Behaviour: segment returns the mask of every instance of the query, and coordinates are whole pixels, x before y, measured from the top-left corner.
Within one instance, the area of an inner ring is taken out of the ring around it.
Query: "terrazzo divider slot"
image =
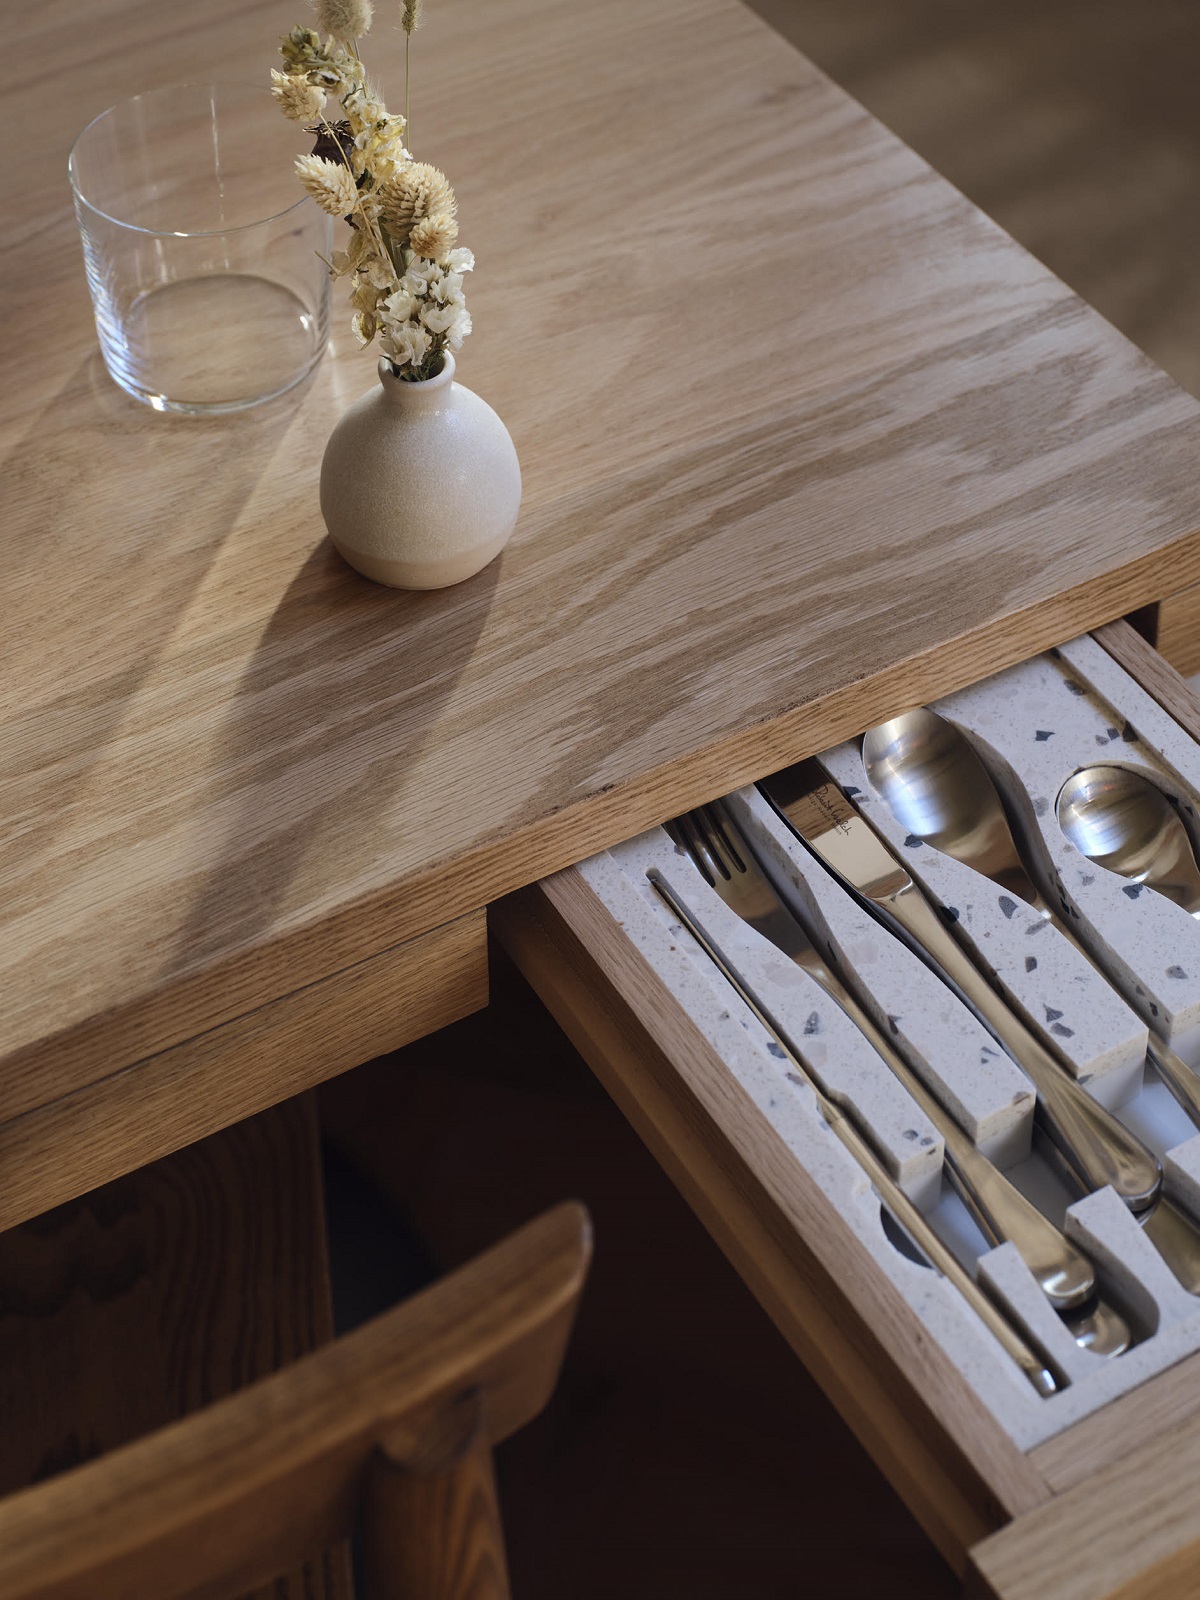
[[[1110,1107],[1120,1106],[1140,1089],[1148,1038],[1146,1026],[1082,953],[1041,914],[971,868],[909,834],[869,783],[856,740],[821,755],[821,763],[895,852],[910,875],[955,926],[955,934],[993,976],[1012,1005],[1048,1044],[1062,1051],[1075,1075],[1098,1099]]]
[[[737,916],[705,881],[685,853],[660,829],[614,851],[615,857],[645,883],[645,891],[656,908],[661,902],[645,876],[655,869],[686,906],[693,911],[735,970],[739,972],[811,1066],[826,1094],[852,1114],[863,1127],[888,1170],[914,1202],[924,1210],[931,1209],[939,1197],[943,1141],[854,1024],[811,977]],[[768,1054],[789,1069],[779,1045],[772,1040],[767,1045]],[[737,1014],[751,1015],[738,1002]]]
[[[884,1036],[891,1039],[971,1140],[997,1165],[1005,1169],[1029,1156],[1035,1096],[1025,1076],[950,989],[916,955],[875,921],[794,836],[754,787],[728,797],[729,809],[778,883],[791,886],[790,900],[830,967],[855,994]]]
[[[1057,899],[1078,935],[1119,984],[1133,1007],[1164,1031],[1184,1060],[1200,1065],[1200,923],[1162,895],[1111,872],[1078,853],[1058,826],[1055,808],[1059,789],[1077,770],[1095,764],[1111,764],[1142,772],[1173,799],[1195,840],[1200,788],[1200,747],[1094,640],[1085,637],[941,701],[935,708],[964,730],[1019,810],[1026,836],[1041,861],[1051,904]]]
[[[1153,890],[1132,883],[1080,855],[1058,827],[1055,806],[1060,788],[1075,771],[1099,761],[1141,771],[1174,800],[1195,842],[1200,798],[1200,745],[1094,640],[1086,636],[939,702],[935,708],[963,730],[1004,790],[1041,865],[1040,876],[1053,904],[1056,899],[1081,940],[1126,996],[1192,1066],[1200,1065],[1200,922]],[[1168,1189],[1196,1216],[1200,1216],[1200,1133],[1162,1150]]]
[[[880,1059],[814,981],[736,918],[663,831],[656,829],[583,864],[580,870],[602,903],[712,1045],[734,1080],[757,1106],[788,1154],[816,1181],[861,1241],[879,1271],[892,1282],[1018,1447],[1029,1449],[1200,1347],[1200,1301],[1182,1293],[1121,1203],[1108,1190],[1071,1206],[1066,1227],[1096,1259],[1104,1291],[1132,1315],[1142,1342],[1114,1361],[1082,1352],[1053,1313],[1012,1244],[983,1253],[978,1276],[1041,1340],[1071,1383],[1048,1400],[1039,1397],[949,1282],[896,1249],[881,1224],[879,1203],[863,1173],[819,1114],[815,1097],[770,1036],[674,917],[647,877],[656,871],[689,909],[777,1019],[831,1092],[850,1102],[908,1193],[925,1208],[937,1201],[942,1143]],[[1027,1083],[1007,1057],[981,1059],[990,1036],[902,944],[886,937],[794,840],[753,789],[730,797],[731,809],[759,854],[787,872],[796,898],[826,955],[870,985],[874,1018],[893,1019],[931,1082],[936,1082],[999,1160],[1018,1159],[1028,1138],[1030,1107]],[[1200,1165],[1190,1165],[1190,1180],[1200,1188]]]

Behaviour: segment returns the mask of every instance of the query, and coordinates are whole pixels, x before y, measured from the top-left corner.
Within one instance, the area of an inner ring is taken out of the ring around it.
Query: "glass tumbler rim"
[[[122,107],[191,89],[247,90],[256,94],[269,95],[269,88],[243,80],[226,80],[205,83],[190,81],[166,85],[118,100],[98,113],[76,134],[68,156],[68,175],[74,199],[89,211],[116,226],[147,237],[199,239],[247,231],[286,217],[299,208],[312,203],[309,195],[302,193],[291,203],[277,211],[239,223],[208,229],[156,229],[113,215],[90,199],[81,187],[77,167],[77,153],[83,141],[96,126]]]

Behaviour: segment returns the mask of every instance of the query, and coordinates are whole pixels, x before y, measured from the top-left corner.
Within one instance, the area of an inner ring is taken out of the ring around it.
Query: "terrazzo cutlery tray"
[[[1025,1076],[950,989],[836,882],[753,787],[728,797],[729,812],[765,865],[786,882],[818,944],[858,985],[874,1021],[899,1043],[960,1126],[992,1161],[1043,1202],[1095,1264],[1101,1293],[1129,1320],[1137,1342],[1119,1357],[1103,1358],[1077,1346],[1011,1243],[989,1249],[957,1198],[942,1183],[942,1141],[883,1061],[816,982],[734,914],[663,829],[654,829],[574,869],[716,1051],[731,1079],[765,1118],[785,1152],[818,1183],[885,1279],[893,1285],[1013,1443],[1026,1452],[1200,1349],[1200,1299],[1182,1289],[1126,1208],[1108,1188],[1072,1202],[1030,1150],[1034,1098]],[[1052,924],[978,873],[907,834],[870,785],[855,740],[823,755],[822,762],[995,975],[1016,1009],[1067,1058],[1080,1083],[1130,1122],[1163,1159],[1167,1188],[1191,1214],[1200,1218],[1200,1136],[1160,1084],[1143,1079],[1148,1028],[1133,1006],[1157,1007],[1174,1045],[1193,1063],[1200,1055],[1200,924],[1150,890],[1129,896],[1125,882],[1076,854],[1058,829],[1053,799],[1072,772],[1101,758],[1139,767],[1186,809],[1200,805],[1200,748],[1095,642],[1084,638],[935,705],[966,733],[1039,844],[1071,925],[1116,971],[1132,1006]],[[793,1042],[830,1096],[852,1112],[897,1182],[1057,1368],[1066,1385],[1051,1397],[1040,1397],[951,1284],[903,1249],[865,1175],[825,1122],[804,1078],[675,917],[651,881],[657,875],[696,918]]]

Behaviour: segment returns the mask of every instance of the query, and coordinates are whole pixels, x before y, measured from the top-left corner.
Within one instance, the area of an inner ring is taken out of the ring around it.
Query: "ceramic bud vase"
[[[501,551],[515,527],[521,496],[520,468],[512,439],[500,418],[479,396],[454,381],[455,358],[447,351],[442,369],[433,377],[416,382],[404,381],[385,357],[378,362],[380,383],[351,406],[332,431],[323,460],[320,484],[320,507],[335,548],[351,566],[375,582],[403,589],[426,590],[457,584],[479,571]]]

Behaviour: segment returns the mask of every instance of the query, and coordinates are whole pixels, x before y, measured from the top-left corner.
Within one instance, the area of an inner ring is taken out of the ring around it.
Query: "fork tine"
[[[680,819],[686,848],[703,873],[714,887],[720,879],[727,879],[729,874],[719,852],[713,850],[707,831],[698,812],[690,812]]]
[[[719,852],[725,865],[729,868],[727,875],[732,877],[735,872],[745,873],[748,869],[738,846],[741,837],[736,825],[728,815],[723,804],[715,803],[703,808],[701,813],[707,823],[710,846],[715,853]]]
[[[668,834],[676,845],[686,851],[693,864],[710,887],[715,887],[719,878],[726,876],[708,850],[704,834],[695,827],[695,813],[686,813],[665,824]]]

